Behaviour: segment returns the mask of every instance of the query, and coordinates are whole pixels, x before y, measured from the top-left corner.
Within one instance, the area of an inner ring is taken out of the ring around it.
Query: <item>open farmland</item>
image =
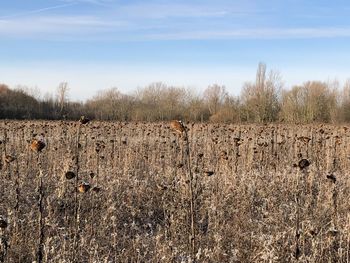
[[[171,130],[168,123],[128,123],[90,122],[84,125],[78,122],[2,121],[0,125],[1,156],[0,193],[0,262],[133,262],[189,262],[191,257],[200,262],[350,262],[350,181],[349,177],[350,159],[350,130],[343,126],[319,125],[262,125],[188,124],[188,141]],[[47,146],[39,153],[32,151],[29,146],[33,138],[43,134]],[[82,182],[89,183],[90,189],[83,193],[77,191]],[[16,157],[11,161],[8,156]]]

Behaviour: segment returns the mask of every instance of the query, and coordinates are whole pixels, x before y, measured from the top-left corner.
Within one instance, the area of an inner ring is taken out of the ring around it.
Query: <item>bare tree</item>
[[[303,87],[299,86],[295,86],[290,90],[283,90],[282,95],[281,109],[280,114],[280,118],[284,120],[284,122],[290,123],[303,122],[306,115],[306,107],[305,103],[306,101],[305,95],[306,95],[303,89]]]
[[[194,121],[206,121],[210,118],[210,113],[208,108],[203,98],[202,94],[198,93],[193,90],[188,89],[186,93],[185,103],[184,116],[186,119]]]
[[[68,91],[69,91],[68,87],[68,83],[66,82],[61,82],[58,87],[57,90],[57,101],[59,108],[59,112],[60,116],[62,114],[66,103],[67,103],[68,99]]]
[[[339,109],[340,120],[345,122],[349,122],[350,120],[350,79],[348,79],[345,83],[342,90],[340,94],[341,94],[339,101],[340,101],[340,111]]]
[[[130,106],[129,108],[130,101],[129,96],[121,93],[118,88],[114,87],[114,88],[103,90],[98,92],[98,94],[91,99],[86,102],[86,107],[89,109],[90,113],[94,118],[108,120],[128,120],[130,113]]]
[[[136,103],[135,108],[133,114],[136,120],[156,121],[163,120],[169,120],[182,117],[185,110],[186,92],[185,88],[179,87],[168,86],[161,82],[156,82],[158,83],[153,83],[144,88],[137,90],[134,95],[134,99]]]
[[[237,98],[233,96],[226,96],[225,100],[218,111],[214,115],[210,116],[210,121],[215,122],[232,122],[236,123],[241,121],[241,107],[239,98]]]
[[[280,94],[283,84],[279,73],[271,70],[267,75],[266,72],[266,65],[262,63],[259,63],[256,75],[255,83],[249,82],[244,85],[241,95],[243,105],[244,105],[245,114],[245,118],[247,121],[260,122],[269,122],[277,120],[280,105],[279,100]]]
[[[226,91],[225,86],[222,86],[216,84],[209,86],[204,92],[204,99],[207,104],[209,111],[211,115],[215,115],[223,104],[228,95]]]
[[[323,82],[313,81],[304,83],[302,86],[295,86],[289,91],[284,91],[282,97],[282,105],[280,115],[287,122],[300,122],[304,123],[319,122],[329,122],[333,120],[335,121],[338,109],[337,96],[337,90],[334,84],[330,85]]]

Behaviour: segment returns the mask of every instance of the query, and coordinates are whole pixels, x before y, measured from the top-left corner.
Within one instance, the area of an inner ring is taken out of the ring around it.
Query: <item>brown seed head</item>
[[[301,159],[298,164],[298,165],[300,169],[304,169],[308,167],[310,164],[309,160],[305,159]]]
[[[74,178],[75,177],[75,173],[71,171],[67,171],[65,174],[66,179],[68,179],[69,180]]]
[[[328,180],[329,179],[332,183],[336,183],[336,178],[334,174],[330,174],[326,176]]]
[[[8,222],[7,222],[6,218],[5,218],[2,216],[0,216],[0,228],[4,229],[5,228],[8,226]]]
[[[181,135],[186,131],[186,129],[183,123],[181,123],[183,122],[178,120],[174,120],[170,122],[170,126],[173,130]]]
[[[86,124],[91,120],[87,118],[88,117],[82,116],[81,116],[79,120],[80,123],[82,124]]]
[[[81,183],[78,187],[78,191],[81,193],[86,193],[91,187],[89,183],[85,182]]]
[[[30,149],[36,152],[40,152],[44,149],[46,145],[44,141],[43,140],[35,139],[31,142],[30,148],[32,148]]]

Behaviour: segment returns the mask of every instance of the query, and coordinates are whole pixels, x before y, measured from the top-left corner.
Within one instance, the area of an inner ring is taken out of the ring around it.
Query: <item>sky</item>
[[[231,94],[238,95],[245,81],[254,81],[257,64],[264,61],[268,69],[279,71],[287,88],[311,80],[332,81],[336,79],[343,84],[350,76],[349,66],[350,58],[350,1],[298,0],[108,0],[5,0],[0,2],[0,82],[13,87],[24,85],[39,91],[42,96],[46,93],[54,94],[60,82],[68,82],[70,99],[82,101],[92,97],[100,90],[116,87],[124,93],[130,93],[153,82],[163,82],[169,85],[179,86],[193,89],[199,92],[212,84],[224,85]]]

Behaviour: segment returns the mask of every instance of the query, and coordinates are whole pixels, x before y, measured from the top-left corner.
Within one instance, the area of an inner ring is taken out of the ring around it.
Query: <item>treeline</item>
[[[169,86],[163,83],[154,83],[146,87],[141,88],[130,94],[124,94],[116,88],[101,91],[95,96],[85,102],[73,102],[68,99],[68,83],[60,83],[55,96],[47,95],[42,98],[22,87],[11,89],[5,85],[0,85],[0,119],[77,119],[82,115],[92,119],[103,120],[134,121],[164,121],[174,119],[182,119],[188,121],[194,121],[229,122],[238,123],[242,122],[259,123],[277,122],[294,123],[329,122],[350,122],[350,80],[341,88],[337,82],[328,82],[312,81],[287,89],[283,85],[281,77],[276,71],[266,71],[266,64],[260,63],[257,70],[255,81],[245,83],[239,96],[231,96],[224,87],[216,84],[207,87],[202,94],[182,87]]]

